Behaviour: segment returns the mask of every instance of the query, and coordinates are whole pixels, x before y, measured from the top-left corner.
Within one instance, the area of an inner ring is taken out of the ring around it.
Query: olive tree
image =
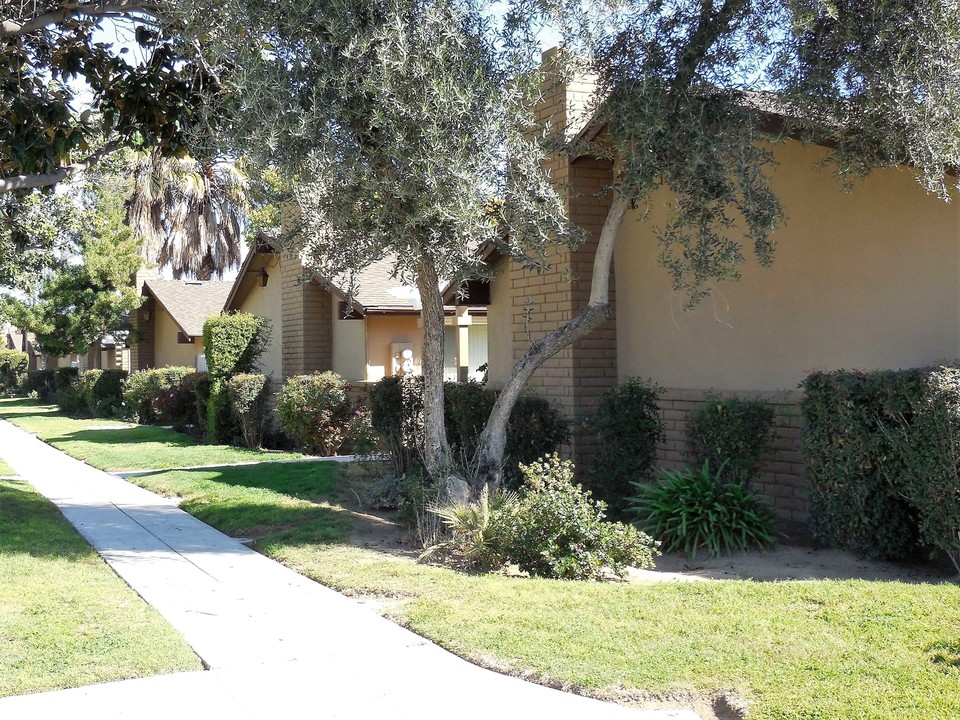
[[[576,3],[559,0],[510,3],[499,19],[485,0],[390,0],[375,4],[356,0],[164,0],[165,9],[176,9],[176,23],[162,26],[202,52],[226,91],[223,148],[261,154],[293,179],[294,235],[318,276],[331,278],[388,255],[396,257],[396,274],[417,284],[423,303],[428,471],[440,479],[453,467],[442,423],[442,308],[438,284],[479,273],[477,245],[493,242],[510,257],[538,266],[548,242],[575,242],[577,230],[566,225],[562,203],[540,165],[548,150],[531,113],[538,86],[536,28],[549,22],[568,48],[561,56],[575,69],[597,77],[594,124],[568,152],[592,152],[615,160],[610,211],[598,241],[589,302],[581,313],[536,342],[518,362],[482,434],[481,467],[474,486],[498,480],[508,415],[524,384],[545,360],[610,317],[608,283],[614,243],[628,208],[646,204],[654,191],[665,187],[673,197],[671,218],[658,229],[661,264],[693,304],[717,281],[735,279],[750,250],[762,265],[771,263],[783,211],[767,180],[773,157],[768,142],[791,137],[831,147],[829,162],[845,185],[875,167],[910,164],[927,190],[949,196],[945,167],[960,165],[960,132],[955,112],[960,96],[960,17],[955,0],[895,0],[867,5],[847,0],[625,0]]]

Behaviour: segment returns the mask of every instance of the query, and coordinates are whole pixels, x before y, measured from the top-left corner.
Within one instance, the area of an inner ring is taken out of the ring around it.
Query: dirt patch
[[[668,553],[656,559],[656,568],[652,570],[630,570],[629,582],[728,580],[780,581],[799,580],[839,580],[858,579],[874,581],[921,583],[956,582],[956,571],[948,563],[912,564],[862,560],[844,551],[783,544],[763,552],[759,551],[740,552],[715,558],[699,557],[695,560],[690,560],[680,553]]]
[[[353,529],[348,536],[348,541],[356,546],[386,553],[390,555],[406,557],[416,559],[420,553],[420,549],[412,532],[403,526],[384,516],[369,511],[351,510],[349,512],[353,521]]]

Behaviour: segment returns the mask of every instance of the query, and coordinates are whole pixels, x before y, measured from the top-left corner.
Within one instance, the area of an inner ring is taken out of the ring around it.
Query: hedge
[[[26,353],[11,349],[0,349],[0,391],[14,391],[19,389],[29,365],[29,358]]]
[[[49,369],[29,371],[27,374],[27,388],[29,392],[36,393],[38,399],[43,402],[50,402],[53,398],[53,396],[56,391],[54,370]]]
[[[85,399],[90,413],[96,417],[111,417],[122,414],[123,402],[123,393],[128,372],[121,369],[104,369],[98,373],[97,377],[89,384],[85,384]]]
[[[269,342],[271,331],[269,319],[247,313],[234,313],[209,317],[203,325],[204,349],[208,371],[213,380],[222,380],[240,373],[256,373],[258,361],[265,351]]]
[[[184,379],[195,374],[194,368],[183,366],[169,366],[138,371],[128,377],[123,389],[123,398],[133,419],[143,424],[159,424],[180,427],[190,424],[196,424],[196,414],[193,405],[192,385],[181,391]]]
[[[802,445],[810,484],[811,529],[818,540],[870,558],[903,559],[916,555],[922,542],[956,553],[960,548],[960,484],[957,480],[960,457],[960,371],[952,368],[921,368],[897,371],[813,373],[801,383],[806,395],[802,403],[805,429]]]
[[[266,399],[269,393],[269,380],[264,374],[237,374],[225,381],[234,417],[239,425],[246,446],[250,448],[260,448],[262,444],[265,416]]]
[[[346,393],[347,383],[336,373],[328,371],[309,375],[300,375],[289,378],[277,396],[276,414],[282,431],[295,442],[313,452],[329,456],[336,454],[347,439],[354,409]]]
[[[397,473],[402,474],[421,458],[417,449],[422,443],[422,403],[423,381],[420,376],[387,376],[372,387],[369,397],[373,429],[386,443],[391,452]],[[503,473],[503,483],[509,487],[518,487],[522,481],[519,464],[532,462],[542,456],[555,451],[570,436],[566,420],[560,411],[545,399],[528,392],[519,398],[508,421]],[[447,436],[455,459],[466,466],[473,460],[478,448],[479,438],[497,396],[495,391],[484,388],[481,384],[472,381],[463,383],[445,382],[445,402],[444,411]]]

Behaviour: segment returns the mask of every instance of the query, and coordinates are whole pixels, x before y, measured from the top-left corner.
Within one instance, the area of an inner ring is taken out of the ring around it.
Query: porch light
[[[269,276],[265,269],[266,268],[261,268],[257,274],[258,280],[258,284],[260,288],[264,288],[268,285]]]

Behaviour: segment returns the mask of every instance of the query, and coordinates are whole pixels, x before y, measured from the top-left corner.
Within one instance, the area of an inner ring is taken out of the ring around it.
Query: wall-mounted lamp
[[[259,287],[264,288],[266,287],[269,279],[269,276],[265,269],[266,268],[261,268],[257,274],[258,283]]]
[[[149,309],[145,310],[142,313],[144,321],[149,322],[151,314]]]

